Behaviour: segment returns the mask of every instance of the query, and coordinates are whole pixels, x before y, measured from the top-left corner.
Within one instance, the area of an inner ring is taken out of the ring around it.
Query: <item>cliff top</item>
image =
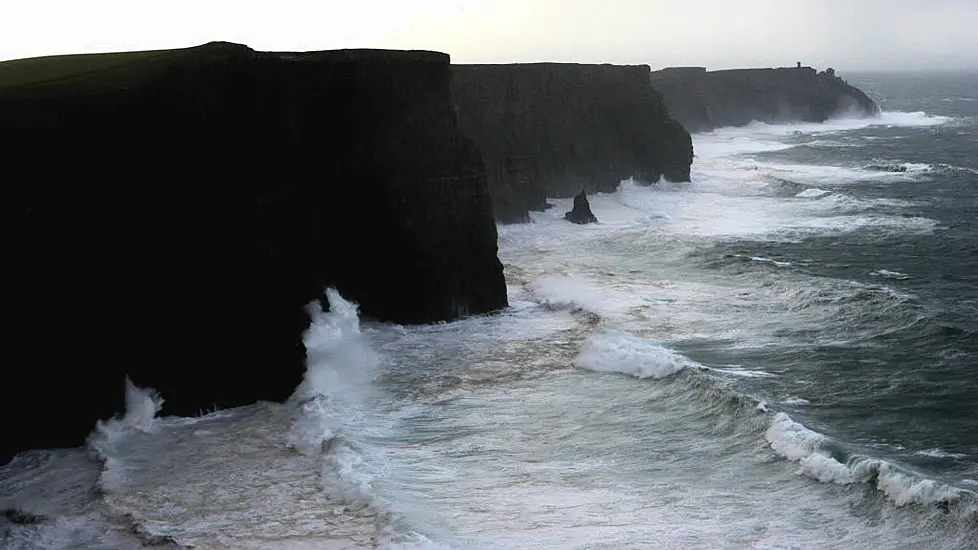
[[[328,61],[332,62],[347,61],[367,61],[390,60],[413,62],[419,62],[450,63],[450,57],[447,53],[425,50],[407,50],[373,49],[360,48],[362,49],[345,49],[298,52],[259,52],[265,55],[274,56],[290,61]]]
[[[87,54],[73,54],[19,59],[0,62],[0,97],[28,92],[33,95],[45,92],[70,93],[86,92],[135,84],[153,78],[172,65],[179,63],[194,64],[217,57],[255,54],[254,50],[244,45],[225,42],[212,42],[190,48]],[[337,62],[358,60],[375,61],[388,59],[392,60],[418,62],[449,63],[451,58],[446,53],[417,50],[347,49],[304,52],[260,52],[269,56],[276,56],[285,61],[320,61]]]
[[[88,54],[75,54],[29,58],[0,62],[0,95],[9,95],[13,93],[52,91],[67,93],[90,91],[102,88],[121,86],[148,79],[176,62],[194,60],[216,54],[225,55],[229,53],[251,51],[245,46],[223,42],[214,42],[192,48]]]
[[[650,65],[646,64],[581,63],[559,62],[532,62],[528,63],[496,63],[474,64],[453,64],[453,67],[468,69],[497,69],[530,70],[537,71],[541,68],[570,69],[577,69],[581,68],[605,70],[620,70],[624,68],[630,68],[651,71]]]
[[[812,66],[793,66],[771,67],[754,67],[723,69],[710,69],[700,66],[678,66],[676,67],[667,67],[654,70],[653,73],[659,74],[682,73],[697,73],[701,74],[734,73],[740,72],[745,73],[755,73],[777,71],[799,71],[809,73],[815,70]]]

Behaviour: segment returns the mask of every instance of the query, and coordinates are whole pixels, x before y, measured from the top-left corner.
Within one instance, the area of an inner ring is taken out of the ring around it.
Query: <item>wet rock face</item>
[[[879,113],[879,107],[863,92],[836,76],[832,69],[820,72],[810,67],[797,67],[772,69],[743,69],[710,71],[697,67],[671,68],[652,72],[652,84],[663,96],[670,113],[690,132],[708,131],[723,126],[743,126],[755,120],[768,123],[801,122],[822,122],[835,116],[873,116]]]
[[[545,210],[547,197],[564,198],[573,196],[582,188],[590,192],[613,192],[624,178],[652,183],[663,177],[671,181],[688,181],[693,156],[691,137],[670,115],[661,96],[650,85],[650,67],[556,63],[498,65],[452,65],[452,96],[461,130],[475,141],[485,161],[497,220],[504,223],[528,221],[528,212]]]
[[[565,219],[573,223],[578,224],[598,223],[598,220],[591,210],[590,205],[584,189],[579,194],[574,197],[573,207],[571,211],[565,213]]]
[[[441,53],[358,50],[296,54],[262,53],[235,44],[217,43],[184,50],[0,63],[0,143],[8,176],[5,202],[15,233],[4,258],[9,281],[5,308],[18,373],[0,387],[3,418],[16,419],[19,428],[0,443],[0,461],[25,448],[80,445],[97,420],[122,410],[125,373],[138,385],[157,388],[165,398],[164,414],[182,414],[287,397],[302,377],[304,356],[301,334],[309,322],[303,307],[333,285],[368,317],[402,323],[427,323],[494,311],[506,305],[506,287],[496,249],[496,227],[483,162],[477,148],[459,132],[451,109],[449,57]]]

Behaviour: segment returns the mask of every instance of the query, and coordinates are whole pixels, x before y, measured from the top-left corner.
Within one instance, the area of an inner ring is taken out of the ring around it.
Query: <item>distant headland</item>
[[[704,67],[679,67],[660,70],[652,72],[652,85],[664,96],[669,112],[690,132],[706,131],[725,126],[742,126],[754,121],[771,123],[800,121],[821,123],[831,118],[845,116],[864,117],[878,115],[879,107],[864,92],[844,81],[830,68],[820,72],[799,62],[795,67],[707,71]]]

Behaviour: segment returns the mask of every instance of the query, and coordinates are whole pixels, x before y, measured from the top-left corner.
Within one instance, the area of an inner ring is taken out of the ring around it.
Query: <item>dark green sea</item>
[[[751,155],[761,163],[796,165],[802,175],[806,165],[828,170],[814,187],[829,192],[815,198],[839,203],[825,215],[839,218],[834,230],[802,232],[787,240],[737,239],[700,252],[703,263],[713,269],[738,276],[757,267],[743,258],[761,257],[792,264],[773,268],[787,281],[809,291],[795,309],[824,309],[816,323],[786,324],[777,334],[792,345],[740,353],[738,360],[791,374],[765,386],[765,394],[794,393],[810,403],[785,407],[797,421],[839,440],[841,447],[891,459],[958,486],[978,489],[978,75],[853,75],[849,81],[875,97],[886,112],[915,113],[922,125],[900,123],[903,117],[886,114],[894,123],[842,131],[791,136],[783,141],[793,147]],[[812,192],[806,174],[793,180],[790,171],[770,176],[772,190],[789,197]],[[831,166],[848,172],[833,180]]]

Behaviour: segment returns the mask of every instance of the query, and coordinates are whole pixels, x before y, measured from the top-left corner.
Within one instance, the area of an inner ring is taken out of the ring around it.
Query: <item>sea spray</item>
[[[345,517],[349,514],[373,518],[374,528],[372,539],[378,548],[436,548],[426,537],[404,526],[389,502],[379,496],[370,484],[378,473],[377,451],[370,442],[370,432],[382,429],[375,410],[377,402],[373,383],[384,365],[384,358],[373,349],[370,339],[361,331],[357,305],[344,299],[335,288],[325,291],[330,310],[325,312],[317,301],[307,307],[312,322],[302,338],[307,351],[306,371],[303,380],[287,403],[294,408],[294,418],[288,438],[289,447],[308,457],[320,457],[319,481],[324,495],[331,506],[329,511],[337,517]]]
[[[123,438],[134,430],[141,432],[150,432],[157,413],[161,410],[164,400],[162,396],[154,389],[137,387],[127,376],[125,380],[125,397],[126,409],[124,414],[106,421],[98,420],[94,430],[88,437],[88,446],[95,453],[97,458],[107,460],[115,454],[116,447]]]
[[[325,291],[331,309],[325,312],[317,301],[307,307],[312,322],[302,338],[307,351],[306,370],[303,380],[288,402],[295,407],[296,415],[289,438],[289,445],[304,454],[316,454],[330,450],[333,439],[344,436],[344,430],[349,428],[348,423],[363,415],[367,397],[371,390],[370,385],[376,376],[381,362],[380,357],[371,348],[365,336],[361,333],[357,305],[344,299],[334,288]]]

